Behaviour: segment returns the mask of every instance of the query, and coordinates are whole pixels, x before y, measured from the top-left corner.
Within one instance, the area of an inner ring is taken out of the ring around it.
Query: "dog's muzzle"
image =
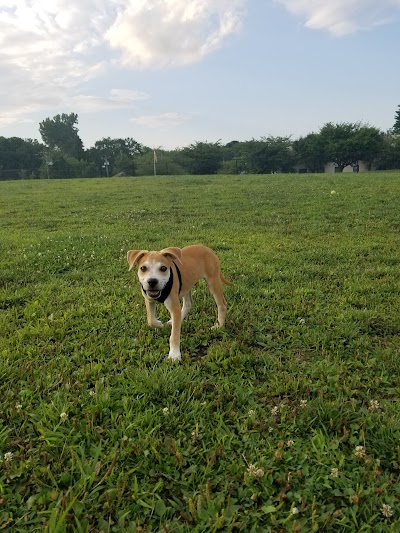
[[[148,290],[143,289],[143,291],[145,294],[147,296],[152,299],[156,299],[160,297],[161,293],[161,291],[160,290],[156,290],[152,289]]]
[[[146,281],[146,286],[149,287],[147,290],[143,288],[144,293],[150,298],[155,299],[156,299],[160,296],[162,291],[156,288],[158,286],[159,280],[156,278],[151,278]]]

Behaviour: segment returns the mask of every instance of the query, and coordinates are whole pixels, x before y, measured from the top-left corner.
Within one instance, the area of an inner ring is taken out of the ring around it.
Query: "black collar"
[[[163,304],[165,301],[168,297],[172,289],[173,283],[173,272],[171,267],[170,272],[170,276],[167,282],[167,283],[161,292],[159,297],[154,300]],[[177,271],[179,282],[179,287],[178,296],[181,291],[182,285],[182,280],[181,273],[178,267],[174,261],[173,263]],[[142,289],[146,294],[146,292],[142,287]]]
[[[164,303],[171,291],[173,284],[173,273],[171,268],[170,271],[170,276],[167,283],[161,292],[159,297],[155,299],[157,301],[161,303]]]

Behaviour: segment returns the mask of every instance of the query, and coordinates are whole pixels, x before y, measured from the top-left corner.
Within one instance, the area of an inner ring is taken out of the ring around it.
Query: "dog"
[[[218,312],[217,320],[213,328],[221,328],[224,324],[226,316],[227,304],[222,291],[222,284],[232,286],[233,284],[221,275],[219,258],[211,249],[202,245],[193,245],[182,248],[169,247],[159,251],[133,250],[127,251],[127,258],[130,272],[136,263],[138,267],[138,276],[147,311],[148,325],[158,328],[163,328],[163,323],[156,318],[156,302],[164,303],[172,318],[168,323],[171,327],[169,359],[176,361],[181,360],[180,341],[181,323],[188,313],[192,305],[192,298],[191,291],[195,284],[201,279],[205,280],[216,303]],[[183,298],[183,308],[180,307],[180,298]]]

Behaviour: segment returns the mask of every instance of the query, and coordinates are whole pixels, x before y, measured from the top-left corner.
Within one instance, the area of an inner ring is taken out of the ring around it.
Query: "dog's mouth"
[[[147,290],[146,293],[147,296],[153,299],[157,299],[161,294],[161,291],[159,290]]]

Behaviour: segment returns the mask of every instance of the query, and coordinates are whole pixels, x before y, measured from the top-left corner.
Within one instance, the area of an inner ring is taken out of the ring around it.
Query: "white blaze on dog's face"
[[[138,277],[146,296],[150,299],[157,299],[168,282],[170,275],[170,261],[164,256],[150,252],[138,261]]]

